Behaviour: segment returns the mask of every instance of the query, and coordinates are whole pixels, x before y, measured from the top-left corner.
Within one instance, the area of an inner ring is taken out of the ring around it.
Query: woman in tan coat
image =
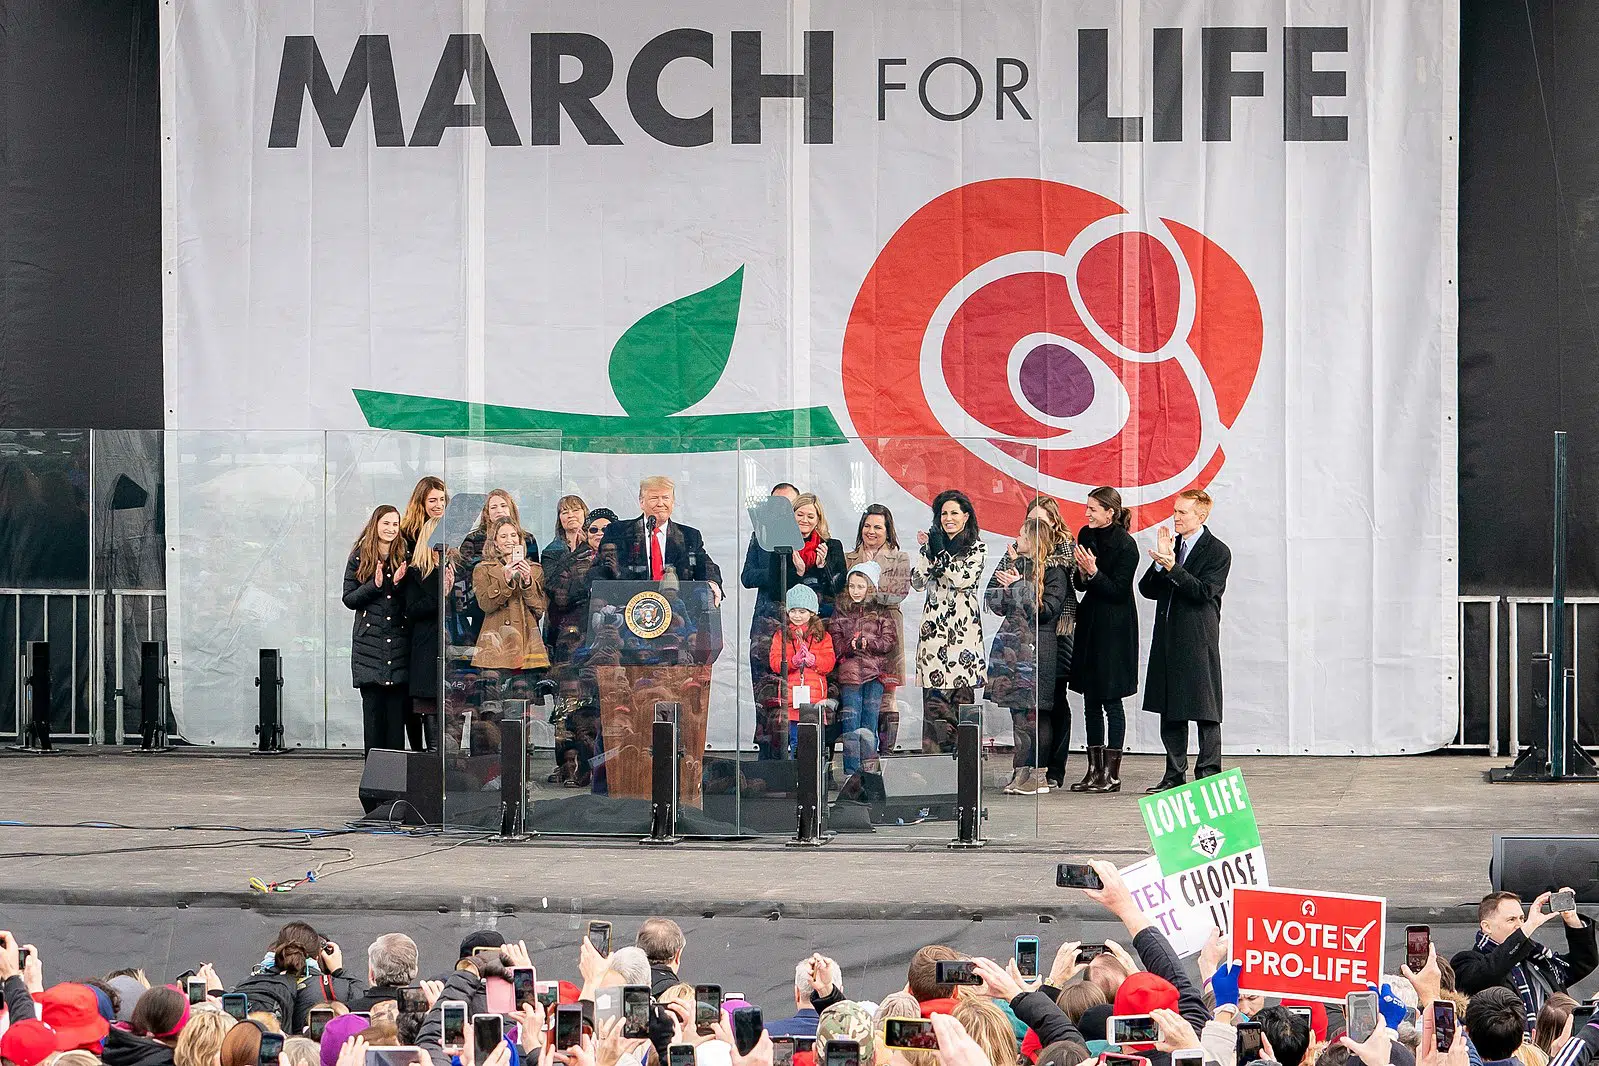
[[[539,621],[547,606],[542,566],[529,559],[522,532],[514,519],[502,518],[494,522],[486,538],[483,560],[472,571],[473,592],[485,615],[472,661],[474,666],[499,672],[503,689],[516,673],[547,667],[550,659],[540,633]]]

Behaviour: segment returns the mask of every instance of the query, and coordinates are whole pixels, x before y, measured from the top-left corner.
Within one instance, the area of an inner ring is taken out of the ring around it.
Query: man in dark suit
[[[629,521],[611,523],[606,531],[586,580],[628,580],[661,581],[669,569],[682,581],[710,582],[714,607],[722,601],[721,571],[705,550],[700,530],[670,521],[675,505],[675,486],[670,478],[655,475],[640,482],[639,499],[642,515]]]
[[[666,661],[592,666],[601,704],[601,732],[606,754],[606,781],[610,796],[650,797],[651,791],[650,735],[657,701],[675,702],[681,705],[679,718],[682,758],[679,777],[679,797],[685,806],[701,807],[705,743],[713,653],[683,662],[669,649]],[[608,526],[586,578],[591,587],[597,581],[661,582],[671,577],[680,582],[706,582],[710,588],[711,606],[706,618],[715,628],[701,628],[701,636],[715,633],[715,650],[720,651],[719,607],[723,599],[720,569],[706,551],[700,531],[672,521],[676,490],[670,477],[654,476],[640,481],[640,517]],[[687,625],[688,614],[674,614],[672,626]]]
[[[1204,490],[1186,490],[1175,501],[1172,529],[1161,527],[1156,548],[1148,552],[1154,562],[1138,583],[1141,595],[1156,602],[1156,617],[1146,679],[1144,709],[1161,715],[1161,735],[1168,761],[1161,781],[1145,791],[1153,794],[1185,783],[1187,768],[1188,722],[1197,723],[1199,748],[1195,768],[1196,779],[1221,772],[1222,673],[1219,644],[1221,605],[1231,564],[1231,550],[1205,526],[1213,501]]]

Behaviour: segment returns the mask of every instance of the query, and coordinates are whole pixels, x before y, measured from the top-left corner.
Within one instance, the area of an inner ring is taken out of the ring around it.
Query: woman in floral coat
[[[946,490],[933,499],[933,529],[918,533],[920,550],[912,565],[911,586],[927,593],[916,653],[916,679],[923,692],[923,752],[953,754],[960,706],[975,702],[974,690],[987,682],[978,588],[986,561],[986,550],[971,501],[960,491]]]

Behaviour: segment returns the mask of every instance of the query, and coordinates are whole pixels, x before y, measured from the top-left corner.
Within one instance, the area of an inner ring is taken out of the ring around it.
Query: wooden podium
[[[678,704],[682,762],[679,768],[679,802],[685,806],[702,807],[703,761],[709,704],[712,666],[722,647],[721,619],[709,583],[666,581],[596,581],[591,588],[587,635],[588,657],[600,699],[602,764],[609,796],[650,798],[652,777],[651,737],[658,704]]]

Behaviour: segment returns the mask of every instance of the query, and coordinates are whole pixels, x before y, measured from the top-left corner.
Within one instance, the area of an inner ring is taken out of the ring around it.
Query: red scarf
[[[817,551],[821,541],[819,530],[814,531],[807,537],[799,553],[800,557],[803,561],[807,570],[815,568],[817,564]]]

